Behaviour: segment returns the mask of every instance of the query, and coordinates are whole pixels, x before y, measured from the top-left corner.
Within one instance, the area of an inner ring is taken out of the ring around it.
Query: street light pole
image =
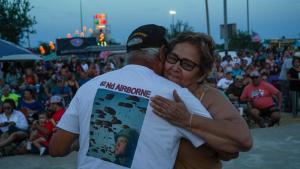
[[[174,24],[175,21],[174,20],[175,14],[176,16],[176,11],[174,10],[170,10],[169,13],[172,17],[172,27],[174,27],[175,22]]]
[[[174,15],[172,15],[172,24],[174,27]]]
[[[224,43],[225,55],[227,55],[228,47],[228,32],[227,17],[227,0],[225,0],[223,1],[224,5],[223,4],[224,8],[224,41],[225,41]]]
[[[80,20],[81,28],[81,32],[83,32],[83,24],[82,11],[82,0],[80,0]]]
[[[206,17],[207,27],[207,31],[208,35],[212,35],[210,33],[210,28],[209,15],[208,2],[208,0],[205,0],[206,8]]]
[[[250,33],[250,28],[249,15],[249,0],[247,0],[247,29],[249,35]]]

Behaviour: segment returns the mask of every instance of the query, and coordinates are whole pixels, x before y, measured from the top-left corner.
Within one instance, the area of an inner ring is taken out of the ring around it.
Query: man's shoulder
[[[259,86],[267,87],[267,88],[272,86],[271,83],[265,81],[261,81],[260,85]]]
[[[160,85],[165,85],[175,88],[183,88],[181,87],[177,84],[161,76],[157,75],[155,75],[155,80],[156,78],[157,82],[159,82]]]
[[[253,89],[253,85],[250,83],[246,85],[244,89],[244,90],[248,91],[246,90],[252,90]]]
[[[205,86],[206,88],[206,94],[204,95],[207,95],[211,97],[215,97],[224,96],[223,92],[220,90],[214,87],[212,87],[207,85]]]

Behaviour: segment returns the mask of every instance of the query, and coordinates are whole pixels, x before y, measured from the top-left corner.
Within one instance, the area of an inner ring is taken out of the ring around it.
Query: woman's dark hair
[[[293,57],[292,62],[293,67],[294,65],[296,60],[300,61],[300,58],[296,57]]]
[[[214,51],[215,49],[215,44],[212,38],[208,35],[203,33],[189,32],[184,32],[172,39],[169,45],[169,49],[167,53],[170,53],[174,48],[177,44],[184,43],[188,43],[196,47],[198,51],[200,59],[200,70],[202,71],[203,75],[207,75],[211,72],[213,65],[213,64],[216,59]]]
[[[16,105],[14,101],[15,100],[9,99],[5,99],[2,104],[2,105],[6,103],[10,104],[13,110],[14,109],[16,108]]]

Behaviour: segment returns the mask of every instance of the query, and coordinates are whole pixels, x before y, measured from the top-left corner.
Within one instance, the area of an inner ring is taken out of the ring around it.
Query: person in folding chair
[[[240,99],[243,101],[247,101],[249,106],[251,116],[255,122],[255,123],[259,125],[259,127],[264,128],[265,126],[265,119],[269,118],[270,120],[268,124],[266,124],[270,127],[277,123],[279,123],[280,119],[280,110],[282,102],[282,96],[281,92],[272,85],[270,83],[266,82],[261,79],[261,74],[257,71],[255,70],[250,73],[250,75],[252,82],[245,87],[242,94]]]

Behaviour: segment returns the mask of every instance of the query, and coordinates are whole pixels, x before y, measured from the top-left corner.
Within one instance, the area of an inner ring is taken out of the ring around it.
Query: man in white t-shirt
[[[224,91],[228,89],[228,88],[233,82],[232,74],[231,70],[226,70],[225,75],[225,77],[221,79],[217,82],[217,87],[222,90]]]
[[[107,73],[97,77],[84,84],[77,92],[71,102],[69,107],[58,124],[58,131],[53,134],[49,147],[50,155],[55,156],[64,156],[71,152],[71,145],[78,135],[79,137],[80,148],[78,154],[78,168],[83,169],[122,169],[126,168],[139,169],[169,169],[173,168],[177,153],[180,139],[183,137],[189,140],[197,147],[203,144],[202,139],[180,128],[175,127],[152,112],[152,107],[148,105],[150,97],[158,95],[171,99],[173,98],[172,92],[176,90],[190,112],[209,118],[211,117],[207,111],[198,100],[186,89],[182,88],[176,84],[158,75],[162,72],[166,41],[165,37],[166,29],[160,26],[154,25],[145,25],[136,29],[129,37],[127,43],[128,61],[128,65],[118,70]]]

